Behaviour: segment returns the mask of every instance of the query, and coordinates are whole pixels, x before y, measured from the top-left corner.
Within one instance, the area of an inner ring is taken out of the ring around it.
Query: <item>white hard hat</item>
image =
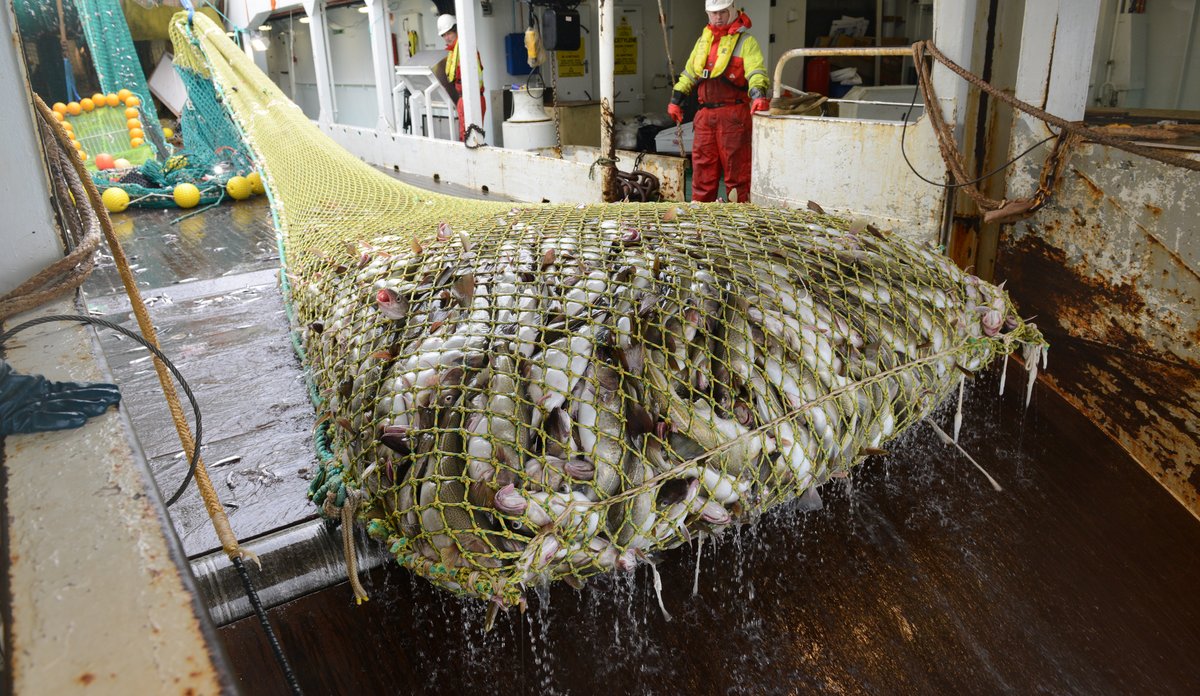
[[[729,8],[733,6],[735,0],[706,0],[705,5],[705,10],[708,12],[718,12]]]
[[[456,16],[449,14],[443,14],[437,17],[437,30],[439,35],[443,35],[445,34],[456,26]]]

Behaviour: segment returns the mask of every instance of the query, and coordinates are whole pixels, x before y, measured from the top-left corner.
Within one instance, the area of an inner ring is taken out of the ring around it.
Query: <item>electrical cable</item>
[[[193,477],[197,464],[201,447],[202,431],[200,408],[188,384],[176,367],[160,350],[141,336],[115,323],[93,317],[82,315],[50,315],[25,322],[0,334],[0,347],[17,332],[42,324],[61,321],[87,323],[112,329],[138,342],[154,354],[175,377],[192,406],[195,423],[195,440],[186,475],[176,492],[166,501],[165,506],[170,507],[182,496]]]
[[[1004,170],[1026,156],[1038,147],[1059,136],[1059,134],[1053,134],[1037,142],[1018,155],[990,172],[970,181],[949,184],[932,180],[918,172],[907,155],[905,144],[909,116],[915,107],[919,89],[919,84],[914,90],[913,98],[908,109],[902,119],[903,123],[901,137],[901,153],[910,170],[920,179],[929,184],[951,190],[973,185],[979,183]]]
[[[178,489],[165,504],[166,508],[172,506],[184,493],[193,477],[199,456],[202,438],[201,412],[197,401],[189,385],[174,364],[156,347],[141,336],[113,322],[84,315],[50,315],[22,323],[0,334],[0,348],[10,338],[19,332],[37,325],[61,321],[91,324],[111,329],[135,340],[154,354],[174,376],[192,406],[195,422],[194,447],[185,478]],[[273,630],[252,580],[241,557],[235,555],[231,560],[241,579],[249,601],[266,635],[268,642],[293,694],[302,694],[296,677]]]

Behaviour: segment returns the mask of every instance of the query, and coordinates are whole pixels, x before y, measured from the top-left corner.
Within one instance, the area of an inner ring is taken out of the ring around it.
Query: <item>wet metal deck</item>
[[[344,584],[271,609],[275,627],[308,694],[489,692],[587,694],[947,693],[1192,694],[1200,684],[1194,658],[1200,651],[1200,523],[1118,447],[1051,390],[1040,386],[1028,411],[1022,409],[1023,375],[1013,366],[1007,397],[995,397],[997,372],[970,386],[963,444],[1005,487],[999,494],[966,462],[920,425],[891,455],[866,462],[848,485],[836,481],[824,488],[825,509],[806,513],[782,510],[702,551],[698,595],[691,595],[697,555],[694,547],[667,552],[659,562],[669,623],[661,616],[645,566],[633,578],[596,580],[581,593],[561,585],[532,600],[529,613],[502,615],[493,634],[482,636],[483,606],[452,599],[391,564],[365,578],[371,601],[357,608]],[[274,238],[261,200],[222,206],[199,216],[194,229],[168,224],[180,211],[148,211],[118,216],[118,227],[127,224],[127,253],[136,256],[165,349],[191,382],[204,408],[206,455],[239,537],[247,538],[310,516],[303,494],[310,466],[312,414],[291,349],[275,277]],[[146,353],[103,333],[104,346],[143,446],[169,493],[182,475],[182,462]],[[246,618],[220,631],[245,694],[287,693],[257,624]],[[171,511],[191,556],[215,546],[193,492]],[[102,315],[129,320],[112,276],[102,271],[91,279],[89,305]]]
[[[1193,694],[1200,681],[1194,659],[1200,648],[1200,523],[1122,451],[1050,390],[1038,387],[1028,412],[1019,404],[1023,374],[1012,368],[1007,397],[996,398],[997,371],[971,389],[962,443],[1004,486],[996,493],[970,464],[940,444],[926,426],[920,426],[891,454],[858,468],[849,487],[835,481],[824,488],[825,509],[807,513],[784,510],[702,552],[698,595],[692,596],[695,548],[669,551],[659,564],[668,623],[658,608],[646,567],[631,580],[596,582],[579,592],[561,585],[533,602],[525,618],[511,611],[490,635],[481,635],[483,608],[449,598],[394,566],[375,570],[366,581],[373,600],[357,608],[345,584],[272,610],[277,630],[308,693],[490,693],[502,682],[507,693],[755,694],[832,693]],[[256,624],[244,620],[222,629],[239,680],[256,694],[285,694]]]
[[[316,461],[312,441],[315,417],[289,335],[287,317],[278,286],[278,246],[265,196],[188,212],[176,208],[136,210],[113,216],[114,227],[157,329],[162,349],[188,381],[200,404],[203,428],[203,457],[237,536],[244,541],[316,516],[315,509],[304,496]],[[102,346],[143,450],[166,500],[185,476],[187,461],[181,448],[148,351],[114,331],[99,331]],[[85,285],[88,308],[95,315],[138,331],[118,274],[110,259],[104,259]],[[221,548],[194,485],[169,511],[187,554],[192,558]],[[463,188],[388,172],[410,183],[459,196],[481,197]],[[182,405],[190,419],[191,409],[186,400]]]

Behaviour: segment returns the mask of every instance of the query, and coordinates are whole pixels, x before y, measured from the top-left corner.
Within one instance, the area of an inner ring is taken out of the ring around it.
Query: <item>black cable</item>
[[[241,557],[235,556],[232,561],[241,579],[248,598],[265,633],[272,651],[284,674],[286,680],[293,694],[300,695],[302,691],[295,675],[286,657],[271,625],[245,565]]]
[[[905,138],[907,130],[909,116],[915,107],[919,88],[919,84],[914,90],[914,94],[908,110],[904,113],[901,140],[901,150],[903,158],[910,169],[918,178],[927,183],[947,189],[956,189],[972,185],[981,182],[1002,171],[1030,153],[1038,147],[1059,136],[1061,134],[1052,134],[1031,146],[1020,154],[990,172],[970,181],[950,184],[935,181],[927,178],[918,172],[907,156],[905,145]]]
[[[42,324],[63,321],[94,324],[115,330],[140,343],[155,355],[172,372],[192,406],[195,423],[194,445],[186,475],[178,489],[165,504],[169,508],[182,496],[193,477],[198,463],[202,436],[201,412],[198,404],[188,384],[175,366],[162,352],[143,337],[119,325],[105,320],[83,315],[52,315],[28,321],[0,334],[0,345],[4,344],[10,337],[23,330]]]
[[[179,499],[192,479],[199,457],[202,430],[200,409],[194,395],[186,381],[175,366],[162,352],[143,337],[119,325],[105,320],[83,315],[52,315],[27,321],[0,334],[0,347],[16,333],[40,324],[62,321],[92,324],[112,329],[135,340],[153,353],[174,375],[192,406],[195,420],[195,433],[194,446],[187,474],[179,489],[166,503],[168,507]],[[241,579],[249,601],[264,630],[269,644],[293,694],[302,694],[296,677],[270,624],[268,617],[241,557],[235,556],[232,561]]]

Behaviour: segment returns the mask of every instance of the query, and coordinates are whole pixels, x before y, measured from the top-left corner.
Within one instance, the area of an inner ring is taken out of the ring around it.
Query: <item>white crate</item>
[[[683,154],[690,154],[694,140],[693,123],[689,122],[684,124],[679,128],[672,126],[660,131],[655,137],[655,145],[657,153],[674,154],[680,154],[679,135],[682,131],[683,147]]]

